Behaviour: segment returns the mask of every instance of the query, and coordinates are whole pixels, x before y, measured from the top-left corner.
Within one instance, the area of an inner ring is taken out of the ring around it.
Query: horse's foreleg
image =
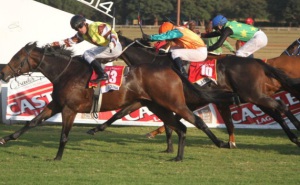
[[[136,102],[126,107],[119,111],[115,114],[108,120],[104,123],[93,128],[88,131],[87,132],[87,133],[93,135],[97,132],[99,131],[103,131],[114,122],[119,119],[120,119],[130,113],[138,109],[142,106],[140,102]]]
[[[187,107],[183,107],[177,106],[177,110],[173,111],[175,112],[184,119],[194,125],[199,129],[203,131],[214,143],[217,147],[224,148],[229,148],[229,144],[228,143],[224,143],[223,141],[218,139],[211,131],[202,119],[198,116],[197,116],[190,111]]]
[[[229,105],[220,104],[216,104],[216,105],[223,120],[226,126],[228,134],[229,134],[229,144],[230,148],[237,148],[236,145],[234,131],[234,125],[232,121],[230,107],[229,109]]]
[[[167,147],[166,152],[169,153],[173,153],[174,149],[173,150],[172,136],[172,132],[173,130],[169,127],[166,125],[164,125],[164,129],[166,132]],[[180,120],[179,122],[181,123]]]
[[[62,115],[62,129],[61,133],[60,142],[59,148],[56,157],[55,156],[54,160],[61,160],[64,150],[66,144],[68,140],[68,136],[71,129],[73,125],[75,117],[77,113],[70,109],[70,108],[66,106],[63,108]]]
[[[153,138],[157,135],[162,133],[165,132],[165,127],[164,126],[160,126],[160,127],[146,134],[146,137],[149,138]]]
[[[167,143],[167,147],[166,152],[169,153],[173,152],[173,146],[171,138],[172,134],[172,128],[177,134],[179,139],[178,142],[178,149],[177,156],[171,160],[180,161],[184,158],[183,157],[184,151],[186,130],[186,126],[181,122],[173,115],[173,112],[155,103],[149,102],[147,105],[148,109],[151,111],[161,119],[164,123],[166,129]]]
[[[35,127],[38,125],[39,125],[45,120],[51,117],[55,114],[61,111],[55,106],[54,102],[50,102],[44,109],[44,110],[33,119],[25,124],[25,126],[21,128],[21,129],[10,135],[4,137],[0,139],[0,144],[4,144],[9,141],[11,140],[15,140],[21,136],[23,134],[30,129]]]
[[[222,148],[230,148],[228,143],[224,143],[223,141],[218,139],[212,132],[201,118],[195,115],[194,114],[195,118],[195,125],[197,128],[202,130],[214,143],[217,147]]]

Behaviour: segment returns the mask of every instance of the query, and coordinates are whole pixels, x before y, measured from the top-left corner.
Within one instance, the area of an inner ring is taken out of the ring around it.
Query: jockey
[[[201,34],[202,37],[207,38],[213,37],[220,36],[219,40],[213,45],[209,47],[208,46],[208,51],[212,51],[218,48],[223,44],[227,37],[228,37],[246,42],[246,44],[237,50],[236,53],[237,56],[246,57],[252,54],[256,51],[266,46],[268,42],[268,39],[265,33],[261,30],[260,29],[248,24],[236,22],[237,21],[229,21],[222,15],[218,15],[212,20],[213,26],[216,31],[206,34]]]
[[[188,76],[183,66],[182,60],[189,61],[197,61],[201,62],[205,60],[207,56],[207,50],[206,46],[201,38],[197,34],[185,27],[174,26],[171,22],[164,22],[159,29],[159,34],[149,35],[143,34],[143,39],[149,41],[155,41],[170,40],[174,42],[174,43],[170,49],[172,58],[180,71],[185,77],[189,77]]]
[[[243,46],[246,42],[238,40],[236,42],[236,50],[237,50]],[[248,17],[245,21],[246,24],[250,25],[254,25],[254,20],[250,17]],[[254,58],[254,55],[252,54],[247,57]]]
[[[97,46],[93,48],[89,49],[84,52],[83,57],[94,69],[98,76],[93,82],[97,82],[103,80],[108,80],[108,75],[104,71],[100,63],[96,61],[96,58],[114,58],[119,56],[122,51],[122,47],[118,39],[118,35],[115,31],[111,29],[111,26],[106,23],[100,22],[94,22],[90,24],[86,23],[86,18],[80,15],[76,15],[71,18],[70,24],[72,28],[77,31],[76,35],[70,38],[60,41],[51,43],[52,46],[60,46],[64,45],[70,47],[75,44],[79,43],[85,40]]]

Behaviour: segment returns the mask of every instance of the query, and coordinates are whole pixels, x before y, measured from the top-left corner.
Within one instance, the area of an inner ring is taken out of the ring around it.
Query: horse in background
[[[221,89],[236,93],[241,97],[244,102],[250,102],[256,105],[278,122],[286,133],[292,142],[299,146],[299,139],[291,131],[282,117],[281,114],[285,114],[295,125],[299,129],[299,122],[295,117],[281,101],[275,100],[267,94],[270,90],[266,92],[265,83],[273,83],[274,79],[278,80],[282,86],[290,91],[293,91],[288,83],[289,78],[279,70],[276,69],[266,64],[262,61],[258,59],[243,58],[234,56],[230,56],[219,60],[217,66],[218,76],[219,78],[217,84],[209,84],[203,87],[195,86],[200,89]],[[131,40],[123,36],[119,35],[120,42],[125,49],[121,56],[127,65],[136,65],[142,63],[150,63],[154,64],[167,63],[172,66],[172,60],[168,54],[162,56],[147,50],[141,46],[140,42]],[[229,106],[231,104],[216,104],[224,120],[230,137],[229,139],[229,143],[235,143],[233,131],[234,127],[232,121]],[[200,106],[204,106],[199,104],[196,106],[194,101],[190,102],[186,101],[191,110],[194,110]],[[101,130],[102,131],[113,122],[110,120],[108,124],[107,123],[97,126],[97,131]],[[167,133],[166,132],[168,147],[171,141],[169,137],[171,133]],[[127,114],[120,113],[119,118]]]
[[[300,72],[299,74],[300,68],[300,56],[299,58],[300,52],[300,38],[296,40],[291,44],[291,45],[287,47],[287,49],[282,52],[280,56],[273,58],[264,60],[267,64],[283,71],[291,78],[300,78]],[[159,127],[159,128],[150,132],[145,135],[149,138],[152,138],[156,136],[156,135],[164,132],[166,128],[162,127]],[[225,54],[221,55],[217,55],[209,54],[207,59],[221,59],[230,56]],[[297,90],[296,91],[300,92],[300,85],[296,84],[292,87]],[[275,81],[274,83],[269,85],[274,86],[276,87],[276,89],[281,86],[276,83]],[[233,134],[229,137],[233,140],[235,140]],[[296,128],[299,130],[297,126]]]
[[[59,51],[55,51],[37,47],[35,43],[26,45],[18,51],[0,73],[0,79],[7,82],[12,78],[31,72],[40,72],[51,81],[53,85],[52,100],[44,109],[43,111],[19,130],[11,134],[0,139],[0,144],[4,144],[11,140],[15,140],[27,131],[32,128],[39,125],[44,121],[58,113],[62,113],[62,128],[58,151],[54,160],[61,160],[65,146],[68,140],[69,133],[73,125],[75,117],[77,113],[90,113],[92,108],[94,92],[93,88],[87,88],[92,72],[92,68],[80,57],[71,57],[70,51],[65,50]],[[178,161],[183,160],[186,132],[186,126],[180,122],[176,121],[173,112],[179,115],[189,122],[195,125],[204,132],[213,140],[216,145],[227,145],[213,134],[201,118],[193,114],[186,105],[184,93],[188,93],[192,97],[197,98],[201,98],[205,101],[217,102],[223,100],[224,92],[196,92],[188,84],[183,82],[176,72],[166,65],[141,64],[130,68],[129,73],[123,77],[121,86],[119,90],[104,92],[100,112],[121,109],[125,107],[138,107],[146,106],[161,119],[165,121],[170,128],[174,129],[178,136],[178,150],[177,155],[173,160]]]

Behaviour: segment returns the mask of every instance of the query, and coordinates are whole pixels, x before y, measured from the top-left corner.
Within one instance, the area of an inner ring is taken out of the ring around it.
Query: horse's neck
[[[127,64],[132,65],[140,64],[145,63],[157,63],[164,64],[171,63],[171,59],[170,56],[166,55],[161,55],[154,52],[150,52],[143,48],[130,48],[127,50],[125,50],[121,57]]]
[[[76,78],[80,78],[81,79],[86,77],[88,73],[87,74],[88,66],[83,62],[78,62],[79,58],[78,57],[73,58],[65,56],[56,56],[50,55],[52,56],[46,56],[40,71],[42,72],[44,76],[48,78],[52,83],[54,83],[61,80],[62,79],[68,78],[70,80],[76,80]]]

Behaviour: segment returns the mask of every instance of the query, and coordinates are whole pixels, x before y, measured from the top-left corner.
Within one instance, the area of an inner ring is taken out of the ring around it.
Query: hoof
[[[182,162],[184,160],[182,158],[177,156],[177,157],[174,158],[169,160],[169,161]]]
[[[0,140],[0,144],[2,145],[6,144],[5,140],[2,138]]]
[[[230,146],[229,142],[227,143],[223,143],[225,142],[221,141],[219,147],[220,148],[230,148]]]
[[[154,138],[154,137],[151,133],[147,133],[146,136],[149,140],[150,139]]]
[[[230,149],[236,149],[237,147],[235,142],[229,142]]]
[[[92,129],[86,132],[88,133],[86,134],[95,135],[95,131]]]
[[[167,149],[163,151],[160,152],[163,153],[173,153],[174,152],[173,149]]]

